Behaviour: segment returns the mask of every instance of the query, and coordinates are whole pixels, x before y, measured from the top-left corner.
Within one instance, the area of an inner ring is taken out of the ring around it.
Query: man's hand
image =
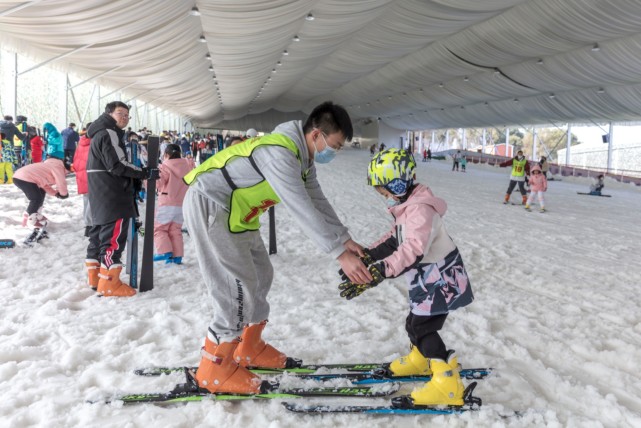
[[[385,279],[385,267],[384,262],[379,262],[369,266],[368,270],[371,274],[373,278],[371,282],[361,284],[348,281],[341,283],[338,287],[341,292],[340,296],[350,300],[360,295],[368,289],[375,287]]]
[[[143,171],[145,174],[145,179],[150,180],[158,180],[160,177],[160,172],[158,168],[149,168],[143,167]]]
[[[359,257],[348,250],[345,250],[338,258],[338,260],[342,270],[351,283],[362,284],[370,283],[373,279],[367,267]]]
[[[362,257],[366,256],[361,245],[355,242],[351,239],[350,239],[343,244],[346,250],[347,250],[361,257]]]
[[[69,196],[69,194],[62,195],[58,192],[56,192],[55,197],[59,199],[67,199]]]

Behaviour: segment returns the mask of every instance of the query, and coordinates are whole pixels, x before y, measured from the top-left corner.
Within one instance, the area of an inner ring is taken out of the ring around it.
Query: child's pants
[[[173,253],[173,257],[184,257],[184,245],[182,235],[183,213],[182,206],[170,206],[164,205],[157,208],[156,213],[154,227],[154,241],[156,249],[156,254]]]
[[[5,175],[6,173],[7,180],[6,182],[9,184],[13,183],[13,166],[11,162],[0,162],[0,184],[4,184],[5,183]]]
[[[544,208],[545,204],[544,197],[544,191],[531,191],[530,195],[527,201],[527,205],[531,205],[533,201],[535,196],[538,196],[538,200],[540,207],[540,208]]]
[[[154,241],[157,254],[163,254],[171,252],[174,257],[184,257],[184,245],[182,235],[182,223],[178,223],[174,222],[163,224],[155,222],[154,227]]]
[[[422,316],[416,315],[410,312],[406,320],[406,329],[411,343],[416,346],[422,355],[427,358],[435,358],[447,360],[447,349],[438,332],[443,326],[448,314],[444,314],[431,316]]]

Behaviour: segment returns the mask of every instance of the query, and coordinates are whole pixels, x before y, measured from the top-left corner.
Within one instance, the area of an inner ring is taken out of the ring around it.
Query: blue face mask
[[[335,158],[337,151],[328,145],[323,134],[319,134],[322,136],[326,146],[322,151],[317,151],[314,155],[314,161],[318,163],[325,164],[331,162]]]
[[[393,199],[394,198],[387,198],[386,200],[386,204],[388,208],[391,208],[401,204],[401,201]]]

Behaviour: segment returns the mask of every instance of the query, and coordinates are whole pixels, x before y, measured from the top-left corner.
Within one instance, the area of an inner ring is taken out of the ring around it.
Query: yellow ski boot
[[[433,374],[429,366],[429,360],[422,355],[416,346],[412,346],[409,354],[399,358],[390,363],[389,369],[393,376],[429,375]]]
[[[463,396],[465,389],[460,377],[458,363],[456,356],[451,352],[447,362],[440,359],[430,359],[429,364],[433,373],[430,381],[425,384],[422,388],[417,388],[411,393],[411,397],[415,405],[430,406],[440,405],[463,406],[464,402]]]

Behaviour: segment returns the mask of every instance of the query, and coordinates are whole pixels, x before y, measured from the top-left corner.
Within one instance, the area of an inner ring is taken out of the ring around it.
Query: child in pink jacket
[[[71,165],[58,158],[51,157],[43,162],[26,165],[16,171],[14,175],[14,184],[24,192],[29,201],[29,204],[23,216],[23,226],[27,226],[35,228],[42,228],[46,226],[47,220],[41,212],[46,194],[62,199],[66,199],[69,195],[67,190],[66,175],[71,169]]]
[[[195,167],[193,160],[181,158],[181,148],[176,144],[169,144],[165,150],[162,163],[159,168],[160,172],[160,177],[157,183],[158,201],[155,215],[154,234],[154,241],[157,253],[154,257],[155,261],[164,260],[168,263],[181,264],[184,253],[184,247],[182,235],[183,214],[182,210],[183,200],[188,187],[183,181],[183,177]]]
[[[429,375],[433,377],[421,388],[415,389],[407,399],[413,401],[414,405],[443,405],[462,406],[464,389],[458,370],[458,363],[453,351],[448,350],[438,332],[443,326],[449,312],[467,305],[473,301],[472,289],[459,251],[445,229],[443,218],[447,209],[447,204],[443,199],[436,197],[428,187],[414,182],[416,163],[410,152],[397,149],[389,149],[379,153],[372,159],[368,171],[368,182],[379,193],[385,197],[389,212],[394,218],[393,228],[365,251],[368,256],[363,259],[374,279],[370,284],[355,284],[346,279],[340,286],[341,296],[350,299],[377,285],[386,278],[405,276],[409,292],[410,312],[406,320],[406,329],[412,346],[410,354],[393,361],[388,368],[389,374],[394,376]]]
[[[541,167],[537,164],[531,168],[529,181],[530,189],[530,195],[526,203],[525,210],[531,211],[530,205],[533,201],[535,196],[538,197],[538,200],[540,208],[540,212],[545,212],[545,204],[544,195],[547,189],[547,180],[545,176],[542,172]]]

